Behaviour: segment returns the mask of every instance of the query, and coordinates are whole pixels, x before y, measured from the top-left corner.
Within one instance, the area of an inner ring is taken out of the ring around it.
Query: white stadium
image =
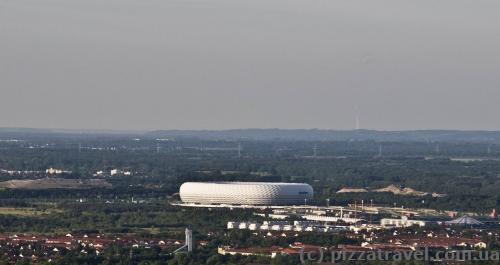
[[[180,186],[180,196],[183,203],[210,204],[252,205],[301,205],[312,199],[313,195],[313,189],[309,184],[301,183],[277,183],[255,182],[186,182]]]

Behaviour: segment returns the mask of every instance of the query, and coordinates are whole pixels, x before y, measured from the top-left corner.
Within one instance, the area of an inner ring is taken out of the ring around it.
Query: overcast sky
[[[311,128],[354,129],[356,113],[360,115],[360,127],[370,129],[500,129],[500,1],[496,0],[253,0],[0,0],[0,127],[29,127],[95,129],[215,129],[238,128]]]

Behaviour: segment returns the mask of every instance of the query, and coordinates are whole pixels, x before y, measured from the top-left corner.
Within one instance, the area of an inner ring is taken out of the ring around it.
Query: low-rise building
[[[427,224],[426,223],[425,221],[417,220],[409,220],[407,216],[403,216],[399,219],[391,219],[387,218],[381,219],[380,224],[381,222],[381,226],[386,227],[407,227],[418,226],[423,227]]]

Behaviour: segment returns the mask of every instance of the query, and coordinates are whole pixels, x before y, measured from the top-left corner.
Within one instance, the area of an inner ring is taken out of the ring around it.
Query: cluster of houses
[[[233,229],[257,231],[257,230],[264,231],[284,231],[307,232],[330,232],[342,230],[360,231],[365,230],[369,231],[374,230],[409,227],[416,226],[423,227],[426,225],[426,221],[416,220],[410,220],[404,216],[399,219],[381,219],[380,225],[366,224],[360,224],[355,221],[356,219],[349,224],[342,225],[338,224],[334,225],[328,225],[328,223],[337,223],[339,220],[326,220],[324,216],[317,216],[320,218],[304,218],[304,221],[295,221],[291,222],[287,221],[265,221],[261,223],[255,222],[239,222],[229,221],[227,224],[227,229]]]
[[[73,172],[72,171],[56,168],[51,168],[53,167],[46,169],[45,171],[37,170],[16,170],[0,169],[0,173],[2,173],[7,174],[11,176],[18,175],[33,175],[42,174],[44,173],[48,175],[53,175],[70,174]]]
[[[46,169],[45,173],[49,175],[55,175],[66,174],[70,174],[73,172],[71,171],[62,169],[54,168],[51,167],[51,168]]]
[[[79,247],[90,247],[96,249],[103,249],[112,245],[118,245],[132,247],[150,247],[154,246],[165,247],[184,244],[184,242],[179,240],[165,239],[166,240],[152,239],[146,239],[130,236],[112,236],[90,235],[74,236],[70,234],[66,234],[65,236],[51,236],[29,235],[19,235],[16,234],[12,235],[0,235],[0,245],[15,245],[28,243],[37,243],[45,247],[66,249],[70,250]]]
[[[394,239],[394,241],[383,243],[371,243],[365,242],[360,245],[339,245],[332,247],[310,245],[306,245],[299,242],[295,242],[287,247],[278,247],[280,246],[265,247],[234,248],[227,246],[217,248],[220,255],[241,255],[245,256],[252,255],[275,257],[278,255],[296,255],[313,251],[317,252],[319,248],[328,251],[348,252],[377,251],[384,251],[388,252],[403,251],[413,251],[425,248],[447,250],[459,248],[474,249],[483,249],[487,247],[487,243],[480,239],[474,239],[455,237],[407,237],[409,238]]]
[[[102,170],[100,170],[94,173],[93,176],[95,177],[99,177],[112,176],[110,177],[117,176],[131,176],[132,174],[132,172],[128,170],[115,169],[111,169],[109,172],[109,173]]]
[[[229,246],[218,247],[218,253],[222,255],[254,255],[274,257],[278,255],[295,255],[303,253],[307,253],[311,251],[316,252],[320,249],[324,251],[353,252],[359,252],[380,251],[385,252],[408,251],[414,251],[426,248],[432,250],[476,249],[484,249],[488,246],[484,239],[478,238],[452,237],[427,235],[423,236],[414,235],[410,236],[394,237],[386,241],[376,242],[364,242],[359,245],[352,245],[342,244],[330,247],[310,245],[306,245],[299,242],[295,242],[287,247],[271,246],[273,247],[261,247],[233,248]]]
[[[77,250],[85,254],[90,248],[98,255],[107,248],[113,245],[135,248],[150,248],[154,247],[167,248],[181,246],[185,243],[180,240],[176,240],[166,239],[162,240],[158,239],[146,239],[129,236],[120,236],[86,235],[76,236],[69,234],[62,236],[50,236],[36,235],[14,234],[12,235],[0,235],[0,248],[7,257],[3,257],[14,261],[20,259],[29,258],[33,260],[40,260],[38,259],[48,260],[52,259],[64,251],[73,250]]]
[[[219,247],[218,253],[222,255],[260,255],[272,257],[279,255],[293,255],[309,249],[316,250],[320,248],[345,252],[354,251],[414,251],[425,248],[434,250],[479,249],[486,249],[489,239],[500,240],[500,231],[496,229],[481,229],[485,224],[470,217],[465,216],[446,222],[435,222],[438,226],[430,226],[427,221],[410,219],[405,216],[398,218],[382,218],[378,224],[368,224],[363,221],[359,221],[354,218],[343,221],[326,219],[331,217],[315,215],[309,215],[317,218],[301,218],[301,221],[286,221],[292,216],[288,216],[282,220],[277,220],[268,214],[264,217],[275,219],[271,221],[252,222],[248,221],[240,222],[227,222],[227,229],[249,230],[255,231],[254,235],[260,235],[266,237],[281,237],[296,236],[303,232],[339,232],[348,238],[354,239],[362,243],[358,245],[341,245],[329,247],[321,246],[308,246],[297,242],[287,247],[279,247],[275,246],[266,248],[261,247],[235,248],[228,246]],[[407,229],[418,226],[419,230]],[[462,229],[470,227],[478,229]]]
[[[318,250],[319,246],[301,244],[303,243],[295,243],[291,244],[287,247],[271,246],[273,247],[260,247],[238,248],[233,248],[228,246],[218,247],[218,254],[223,255],[239,255],[246,256],[253,255],[275,257],[278,255],[297,255],[301,253],[301,252],[316,251]]]
[[[294,221],[292,225],[289,221],[264,221],[263,223],[249,222],[231,222],[231,221],[227,223],[227,229],[235,229],[257,231],[255,230],[266,231],[284,231],[307,232],[331,232],[339,229],[339,227],[333,226],[326,226],[314,221]]]

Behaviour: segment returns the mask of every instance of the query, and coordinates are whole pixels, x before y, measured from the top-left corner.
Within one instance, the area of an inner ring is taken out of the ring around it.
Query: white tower
[[[193,239],[192,230],[191,230],[188,228],[186,228],[185,231],[185,246],[187,246],[187,250],[188,252],[192,252],[193,250]]]
[[[185,230],[185,242],[183,246],[172,252],[173,253],[181,252],[187,251],[189,254],[189,252],[193,252],[194,246],[192,231],[191,229],[187,228]]]
[[[356,104],[355,109],[355,129],[358,130],[360,129],[360,115],[358,106]]]

